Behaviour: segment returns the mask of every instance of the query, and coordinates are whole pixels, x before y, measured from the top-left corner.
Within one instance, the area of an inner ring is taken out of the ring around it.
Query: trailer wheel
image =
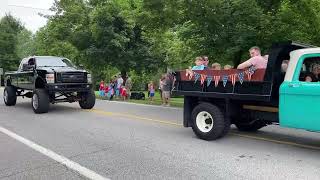
[[[36,89],[33,91],[32,102],[31,100],[32,104],[33,111],[37,114],[43,113],[47,113],[49,110],[49,102],[50,104],[48,92],[44,89]]]
[[[82,96],[82,100],[79,101],[79,104],[82,109],[92,109],[94,107],[96,99],[95,95],[93,91],[88,91],[90,92],[83,93]]]
[[[255,122],[251,124],[242,124],[236,123],[235,125],[239,131],[250,132],[255,132],[262,128],[266,126],[266,124],[258,122],[257,120],[256,122]]]
[[[16,93],[16,89],[12,86],[6,86],[4,90],[3,96],[5,104],[8,106],[14,106],[16,103],[17,97]]]
[[[192,112],[191,119],[192,117],[192,128],[194,132],[200,139],[209,140],[214,140],[224,136],[229,131],[230,125],[225,119],[223,114],[219,107],[216,106],[209,103],[201,103],[194,108]]]

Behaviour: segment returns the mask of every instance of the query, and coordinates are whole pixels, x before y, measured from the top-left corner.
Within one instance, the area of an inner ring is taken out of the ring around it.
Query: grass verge
[[[148,92],[144,92],[145,94],[146,99],[144,100],[139,100],[131,99],[126,101],[126,102],[130,102],[140,104],[157,105],[159,105],[159,107],[162,103],[161,99],[160,94],[159,92],[156,92],[155,96],[152,103],[148,98],[147,93]],[[173,107],[183,107],[183,101],[184,101],[182,97],[174,97],[176,98],[171,98],[170,106],[171,105]],[[98,99],[104,100],[108,100],[107,97],[103,97],[99,96],[99,92],[97,91],[95,91],[95,94]],[[123,100],[118,100],[114,98],[113,101],[121,101]]]

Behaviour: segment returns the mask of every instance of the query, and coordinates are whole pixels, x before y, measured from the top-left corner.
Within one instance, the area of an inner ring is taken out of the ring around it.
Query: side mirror
[[[22,70],[25,71],[29,71],[33,69],[34,67],[34,65],[23,64]]]

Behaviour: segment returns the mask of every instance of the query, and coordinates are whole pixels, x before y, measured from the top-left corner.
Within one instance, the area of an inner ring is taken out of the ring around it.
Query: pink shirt
[[[248,60],[256,69],[266,69],[268,61],[264,57],[260,56],[256,56],[251,58]]]

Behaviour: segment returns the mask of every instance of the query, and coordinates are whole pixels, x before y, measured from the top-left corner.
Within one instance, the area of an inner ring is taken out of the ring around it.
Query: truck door
[[[18,72],[20,73],[16,76],[18,76],[18,86],[21,88],[28,89],[32,89],[33,85],[33,74],[34,74],[32,69],[27,70],[23,70],[23,64],[28,64],[29,59],[25,58],[27,59],[23,59],[20,66]]]
[[[308,54],[300,57],[297,63],[292,77],[292,81],[287,81],[283,82],[280,88],[280,103],[279,107],[280,125],[284,127],[288,127],[308,130],[313,131],[320,131],[320,76],[320,54]],[[305,80],[310,80],[311,78],[312,82]]]

